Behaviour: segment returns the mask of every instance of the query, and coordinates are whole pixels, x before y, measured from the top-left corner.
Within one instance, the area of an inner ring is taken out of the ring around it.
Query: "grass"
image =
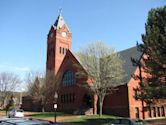
[[[4,110],[0,110],[0,115],[6,115],[6,111]]]
[[[91,116],[81,116],[77,118],[67,118],[60,120],[60,122],[64,122],[75,123],[82,125],[100,125],[106,123],[107,123],[111,120],[118,117],[109,115],[104,115],[101,117],[98,116],[100,115],[93,115]],[[161,123],[166,123],[166,117],[162,117],[160,118],[154,118],[145,120],[144,123],[151,123],[149,124],[158,122]]]
[[[93,115],[91,116],[81,116],[78,118],[66,118],[60,121],[61,122],[67,122],[81,124],[91,125],[95,124],[96,125],[100,125],[104,123],[109,123],[107,122],[117,117],[113,116],[107,115],[103,115],[102,117],[99,117],[99,115]]]
[[[28,116],[36,118],[45,118],[54,117],[55,116],[55,112],[36,112],[32,113],[34,112],[28,112],[30,113],[26,116]],[[71,114],[66,114],[61,112],[57,112],[56,115],[59,116],[66,116]]]
[[[101,116],[103,117],[99,117],[99,115],[92,115],[88,116],[84,115],[76,117],[72,116],[71,114],[67,114],[62,112],[57,112],[57,116],[70,116],[72,117],[68,117],[64,118],[58,122],[63,122],[74,123],[82,125],[91,125],[95,124],[96,125],[100,125],[106,123],[107,123],[111,120],[115,118],[116,118],[116,116],[106,115]],[[24,113],[28,115],[27,116],[34,118],[40,119],[45,118],[50,118],[55,116],[55,112],[26,112]],[[166,122],[166,117],[162,117],[160,118],[153,118],[145,120],[145,123],[150,123],[150,124],[155,122],[159,122],[164,123]],[[5,115],[5,111],[1,110],[3,111],[0,111],[0,115]]]
[[[166,117],[161,117],[159,118],[153,118],[145,120],[145,121],[149,123],[154,122],[162,121],[166,121]]]

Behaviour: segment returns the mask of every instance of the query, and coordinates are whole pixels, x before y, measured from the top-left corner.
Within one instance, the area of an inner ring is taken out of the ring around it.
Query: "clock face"
[[[51,38],[54,36],[53,31],[50,35]]]
[[[66,37],[67,33],[66,35],[66,32],[63,32],[61,33],[62,37]]]

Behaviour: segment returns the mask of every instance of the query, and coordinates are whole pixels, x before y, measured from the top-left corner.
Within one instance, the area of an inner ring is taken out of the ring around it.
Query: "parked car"
[[[54,122],[43,120],[34,119],[28,118],[3,118],[5,119],[0,119],[0,125],[58,125],[60,124],[55,124]]]
[[[143,121],[141,120],[134,120],[127,118],[118,118],[114,119],[107,123],[103,124],[104,125],[143,125]]]
[[[16,117],[24,117],[24,111],[21,109],[11,109],[13,110],[9,111],[8,116],[9,118]]]

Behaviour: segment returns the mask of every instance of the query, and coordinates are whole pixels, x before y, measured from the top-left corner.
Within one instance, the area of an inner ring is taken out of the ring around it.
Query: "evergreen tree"
[[[149,73],[149,77],[147,77],[146,81],[148,85],[146,88],[148,92],[147,92],[151,97],[152,98],[157,99],[161,99],[166,97],[166,6],[163,6],[165,7],[154,9],[152,9],[149,13],[147,23],[145,27],[146,31],[147,32],[143,35],[142,36],[143,44],[140,44],[139,46],[140,50],[144,51],[144,55],[146,55],[143,60],[144,64],[144,70],[148,75]]]
[[[132,59],[132,61],[134,65],[139,67],[139,74],[137,75],[133,75],[135,79],[136,79],[140,80],[139,85],[136,89],[138,92],[139,90],[138,97],[136,97],[142,101],[142,106],[144,107],[144,102],[150,107],[150,105],[159,99],[163,99],[166,98],[166,6],[163,7],[159,8],[150,10],[148,16],[147,22],[145,25],[145,34],[142,35],[142,39],[143,43],[139,44],[137,44],[138,51],[142,52],[144,54],[143,55],[141,59],[142,60]],[[143,114],[143,118],[144,116],[144,108],[142,110]],[[146,76],[142,75],[144,73],[148,74]]]
[[[15,107],[15,104],[13,98],[14,98],[13,94],[10,98],[8,103],[5,108],[6,112],[6,116],[7,114],[7,112],[11,109]]]

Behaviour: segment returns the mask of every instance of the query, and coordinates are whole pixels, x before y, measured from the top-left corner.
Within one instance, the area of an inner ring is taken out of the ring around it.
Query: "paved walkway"
[[[58,124],[63,125],[82,125],[80,124],[72,123],[60,122],[58,121],[68,118],[74,118],[72,119],[76,118],[80,118],[82,116],[58,116],[56,119],[58,123]],[[54,122],[55,118],[53,117],[49,118],[39,118],[41,119],[50,121]]]
[[[158,121],[151,123],[147,123],[144,125],[166,125],[166,120],[160,120],[162,121]],[[69,118],[74,118],[72,119],[77,118],[82,117],[80,116],[58,116],[57,119],[57,121],[64,120],[62,119]],[[72,123],[58,122],[58,124],[63,125],[80,125],[82,124]],[[46,120],[53,121],[54,123],[54,118],[44,118],[44,120]]]
[[[62,120],[68,118],[74,118],[72,119],[76,118],[80,118],[82,116],[58,116],[57,119],[58,124],[61,125],[80,125],[82,124],[73,123],[59,122]],[[166,120],[160,120],[162,121],[158,121],[151,123],[147,123],[144,125],[166,125]],[[54,117],[50,117],[52,118],[42,118],[40,119],[52,121],[54,122]],[[0,112],[0,118],[3,118],[5,115],[5,113]],[[26,113],[27,117],[29,114]]]
[[[82,124],[70,123],[62,122],[58,122],[59,121],[66,118],[78,118],[81,116],[58,116],[57,119],[57,121],[58,125],[80,125]],[[54,117],[50,118],[41,118],[39,119],[51,121],[54,122],[55,118],[54,120]],[[3,120],[7,118],[6,116],[2,115],[0,115],[0,120],[3,119]],[[27,118],[28,118],[28,117],[27,116]]]

